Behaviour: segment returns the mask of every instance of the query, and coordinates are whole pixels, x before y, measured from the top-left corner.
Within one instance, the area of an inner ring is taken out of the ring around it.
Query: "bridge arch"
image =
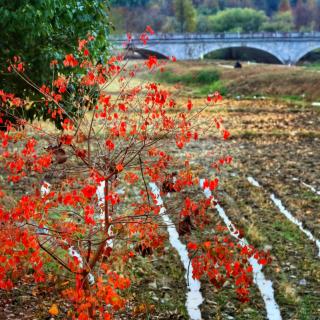
[[[130,44],[124,49],[129,53],[127,54],[134,53],[139,53],[142,58],[146,58],[146,60],[149,56],[153,55],[160,59],[169,59],[169,54],[168,54],[164,52],[164,48],[157,49],[159,48],[152,46],[153,47],[147,46],[142,46],[144,47],[133,45],[135,44]]]
[[[312,46],[305,49],[300,52],[296,56],[294,59],[295,63],[297,63],[304,57],[309,53],[313,52],[312,51],[320,49],[320,44],[319,44]]]
[[[284,59],[278,54],[269,49],[267,49],[263,46],[256,45],[250,44],[251,45],[231,44],[227,44],[229,45],[219,46],[215,46],[211,48],[207,48],[202,53],[200,58],[202,58],[206,55],[220,50],[229,49],[233,49],[231,48],[238,49],[247,49],[254,50],[258,52],[262,52],[272,57],[281,64],[285,63]]]
[[[151,49],[145,48],[134,47],[129,49],[130,51],[135,52],[139,54],[144,58],[148,58],[151,55],[153,55],[160,59],[168,59],[168,55],[164,54],[166,53],[159,52],[159,50],[156,51],[156,50],[149,48]]]

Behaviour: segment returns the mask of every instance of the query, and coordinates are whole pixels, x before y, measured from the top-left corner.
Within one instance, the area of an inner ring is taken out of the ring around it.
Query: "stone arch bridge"
[[[113,44],[115,49],[122,47],[125,42],[128,49],[129,48],[144,55],[149,54],[155,54],[161,57],[175,56],[179,60],[193,60],[202,59],[204,55],[220,49],[233,48],[249,48],[263,51],[275,57],[280,63],[287,64],[296,64],[300,59],[313,50],[320,49],[320,32],[308,33],[293,32],[289,33],[262,33],[250,33],[246,34],[242,33],[204,34],[159,34],[150,36],[147,45],[143,45],[138,36],[133,35],[131,42],[128,45],[126,36],[113,36],[110,39]]]

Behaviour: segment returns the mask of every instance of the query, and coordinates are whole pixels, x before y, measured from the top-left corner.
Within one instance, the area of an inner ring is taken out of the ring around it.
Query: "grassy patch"
[[[300,193],[299,194],[297,198],[300,199],[300,198],[304,200],[317,201],[319,200],[319,195],[318,195],[311,191],[304,191]]]
[[[227,88],[224,85],[222,81],[218,80],[210,84],[208,84],[198,88],[195,92],[195,95],[198,96],[206,96],[211,93],[218,91],[221,95],[226,96],[228,92]]]
[[[206,85],[210,83],[215,82],[219,80],[220,76],[217,70],[201,70],[201,71],[183,74],[177,74],[170,71],[167,71],[157,74],[157,80],[161,82],[165,82],[171,84],[182,83],[180,84],[187,85]]]
[[[273,226],[274,230],[276,230],[283,238],[287,240],[295,243],[299,243],[301,240],[301,235],[298,231],[297,233],[297,229],[291,222],[287,221],[275,221],[272,226]]]
[[[280,294],[279,295],[282,304],[287,304],[294,305],[300,302],[299,298],[300,299],[297,295],[297,294],[296,290],[291,283],[289,283],[286,279],[282,279],[279,283],[279,290]]]
[[[318,60],[317,62],[306,64],[304,66],[305,68],[313,70],[319,70],[320,68],[320,63]]]
[[[194,71],[186,73],[182,73],[178,74],[173,71],[167,71],[160,73],[156,74],[156,80],[164,83],[171,84],[181,84],[188,88],[190,88],[194,97],[201,97],[206,96],[211,93],[218,91],[224,96],[227,95],[228,91],[223,81],[220,80],[220,73],[216,70],[212,69],[210,70],[206,70]]]
[[[299,311],[299,319],[302,320],[306,320],[317,319],[309,316],[313,313],[315,314],[319,312],[319,301],[313,297],[308,295],[307,295],[303,297],[302,297],[300,305],[301,305],[301,307]]]
[[[300,102],[305,100],[305,96],[303,95],[285,95],[283,97],[282,95],[282,99],[285,101],[292,102]]]

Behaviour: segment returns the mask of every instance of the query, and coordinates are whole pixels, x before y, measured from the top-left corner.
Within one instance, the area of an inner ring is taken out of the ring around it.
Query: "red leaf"
[[[190,242],[187,244],[187,248],[190,250],[197,250],[198,247],[196,243]]]
[[[267,259],[263,258],[262,258],[258,260],[258,263],[262,265],[266,265],[267,263]]]

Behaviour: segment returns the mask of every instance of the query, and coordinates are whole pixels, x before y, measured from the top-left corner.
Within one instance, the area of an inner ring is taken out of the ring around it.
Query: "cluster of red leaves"
[[[0,240],[0,289],[11,289],[16,281],[30,281],[41,282],[45,281],[45,275],[43,271],[43,263],[47,260],[42,257],[40,248],[38,245],[37,238],[32,229],[25,228],[26,222],[35,216],[38,206],[37,201],[28,196],[22,196],[21,198],[13,208],[6,208],[0,204],[0,221],[1,225]],[[5,193],[1,192],[0,198],[1,202],[7,205],[6,200],[8,200]],[[25,271],[29,269],[29,276]],[[32,278],[29,277],[31,271]]]
[[[22,58],[18,56],[14,56],[12,60],[12,64],[8,67],[8,71],[11,72],[12,72],[14,68],[17,72],[22,73],[25,71],[25,63],[20,59]]]
[[[11,151],[9,147],[10,142],[15,143],[18,135],[18,139],[21,139],[21,134],[13,134],[11,135],[6,132],[0,131],[0,135],[2,150],[3,168],[8,172],[6,174],[8,182],[19,182],[23,176],[24,177],[33,172],[36,173],[42,173],[50,167],[52,160],[52,156],[50,153],[38,154],[35,149],[37,142],[35,139],[31,138],[24,143],[18,151],[14,149]]]
[[[18,107],[23,105],[23,100],[21,98],[17,97],[16,98],[14,94],[4,92],[3,90],[0,90],[0,107],[3,103],[4,106],[7,102],[11,102],[12,105]],[[3,123],[2,121],[1,125]]]
[[[101,270],[101,275],[97,280],[96,284],[89,289],[96,291],[96,294],[88,295],[87,288],[84,287],[83,278],[80,274],[76,276],[76,283],[75,287],[64,290],[63,295],[69,300],[73,302],[76,306],[75,314],[77,315],[76,319],[87,320],[92,317],[102,319],[111,319],[113,312],[122,309],[125,305],[125,300],[119,295],[118,290],[122,291],[126,289],[130,286],[130,280],[115,272],[110,270],[107,264],[102,263],[100,266]],[[88,317],[88,311],[93,305],[101,307],[94,309],[90,317]],[[108,306],[109,311],[106,311],[104,306]]]
[[[239,241],[235,242],[229,235],[222,236],[221,231],[224,231],[225,228],[220,227],[218,235],[213,236],[211,240],[198,244],[192,242],[188,243],[188,248],[193,254],[192,262],[193,268],[193,277],[200,280],[203,276],[208,277],[211,283],[218,288],[222,288],[225,284],[227,282],[233,281],[237,295],[240,301],[245,302],[249,301],[250,287],[253,281],[253,268],[248,259],[253,258],[257,260],[259,264],[265,265],[270,259],[268,253],[257,251],[254,247],[240,244]]]
[[[63,62],[64,66],[69,67],[76,67],[78,64],[78,60],[72,55],[74,54],[69,54],[65,56],[65,60]]]

